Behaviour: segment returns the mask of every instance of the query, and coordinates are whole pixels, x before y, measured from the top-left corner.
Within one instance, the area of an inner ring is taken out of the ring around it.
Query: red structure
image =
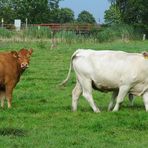
[[[61,24],[51,23],[49,24],[34,24],[34,26],[41,26],[48,27],[53,31],[59,31],[63,30],[68,31],[74,31],[78,33],[86,33],[91,31],[92,30],[98,30],[100,29],[100,25],[96,24]]]

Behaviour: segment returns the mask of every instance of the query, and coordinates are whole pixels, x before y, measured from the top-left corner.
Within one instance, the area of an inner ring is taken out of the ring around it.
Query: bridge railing
[[[69,31],[84,32],[90,32],[92,30],[99,30],[101,26],[97,24],[63,24],[52,23],[48,24],[33,24],[33,26],[41,26],[48,27],[53,31],[62,31],[60,30]]]

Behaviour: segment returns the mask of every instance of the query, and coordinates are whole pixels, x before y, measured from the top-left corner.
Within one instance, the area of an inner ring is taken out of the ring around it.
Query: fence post
[[[26,20],[26,26],[25,26],[27,30],[28,24],[28,19],[26,18],[25,22]]]
[[[143,42],[146,38],[146,34],[143,34]]]
[[[124,41],[124,34],[122,34],[122,41]]]
[[[53,29],[51,32],[51,48],[52,50],[55,46],[56,48],[56,42],[55,35],[55,31]]]
[[[2,29],[4,26],[3,22],[4,24],[4,19],[2,17],[1,22],[2,24],[1,25]]]

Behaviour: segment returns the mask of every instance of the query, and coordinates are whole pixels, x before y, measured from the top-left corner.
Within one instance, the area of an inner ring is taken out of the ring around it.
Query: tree
[[[111,4],[111,5],[116,3],[116,0],[108,0]]]
[[[11,0],[0,0],[0,19],[2,19],[3,18],[5,23],[9,23],[13,21],[15,20],[13,19],[15,15],[15,13],[12,8],[12,4],[13,4]]]
[[[104,18],[106,23],[109,24],[118,24],[122,22],[121,14],[119,9],[120,8],[116,7],[115,3],[114,5],[111,5],[108,11],[107,9],[105,12],[105,14]]]
[[[148,16],[147,18],[148,12],[148,5],[147,0],[108,0],[110,1],[112,6],[115,5],[116,7],[120,12],[122,20],[125,23],[134,25],[137,24],[148,24]],[[112,7],[109,8],[112,9]]]
[[[16,12],[17,12],[16,17],[22,20],[23,21],[25,21],[26,18],[28,18],[28,22],[31,23],[43,23],[47,22],[48,12],[49,12],[48,9],[48,0],[27,0],[23,1],[19,0],[14,0],[15,2],[14,1]]]
[[[60,24],[61,23],[65,23],[74,22],[74,13],[71,9],[67,8],[61,8],[60,10],[59,19]]]
[[[50,10],[54,10],[59,8],[59,2],[62,0],[48,0],[49,2],[49,6]]]
[[[58,9],[59,5],[58,4],[60,0],[0,0],[0,17],[3,18],[4,18],[5,22],[9,23],[13,23],[14,19],[21,19],[23,23],[24,21],[25,23],[25,19],[28,18],[28,22],[31,23],[48,23],[50,20],[50,14],[53,10]]]
[[[77,22],[82,23],[90,23],[91,24],[96,23],[95,19],[92,14],[87,11],[83,10],[85,11],[83,11],[78,15]]]
[[[59,23],[60,22],[59,19],[60,11],[59,6],[59,2],[62,0],[48,0],[49,11],[48,22],[53,23]]]
[[[130,0],[128,1],[124,2],[126,3],[121,3],[120,1],[120,6],[119,4],[121,11],[124,22],[128,23],[129,24],[140,24],[147,23],[148,25],[148,16],[147,18],[148,12],[148,4],[146,0]]]

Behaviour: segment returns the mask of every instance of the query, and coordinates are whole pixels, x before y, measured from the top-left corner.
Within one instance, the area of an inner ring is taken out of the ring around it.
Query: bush
[[[107,41],[119,40],[120,39],[124,40],[139,39],[141,35],[141,33],[134,29],[134,27],[124,24],[119,24],[121,25],[115,25],[107,27],[104,27],[97,33],[96,38],[100,41],[102,42]]]

